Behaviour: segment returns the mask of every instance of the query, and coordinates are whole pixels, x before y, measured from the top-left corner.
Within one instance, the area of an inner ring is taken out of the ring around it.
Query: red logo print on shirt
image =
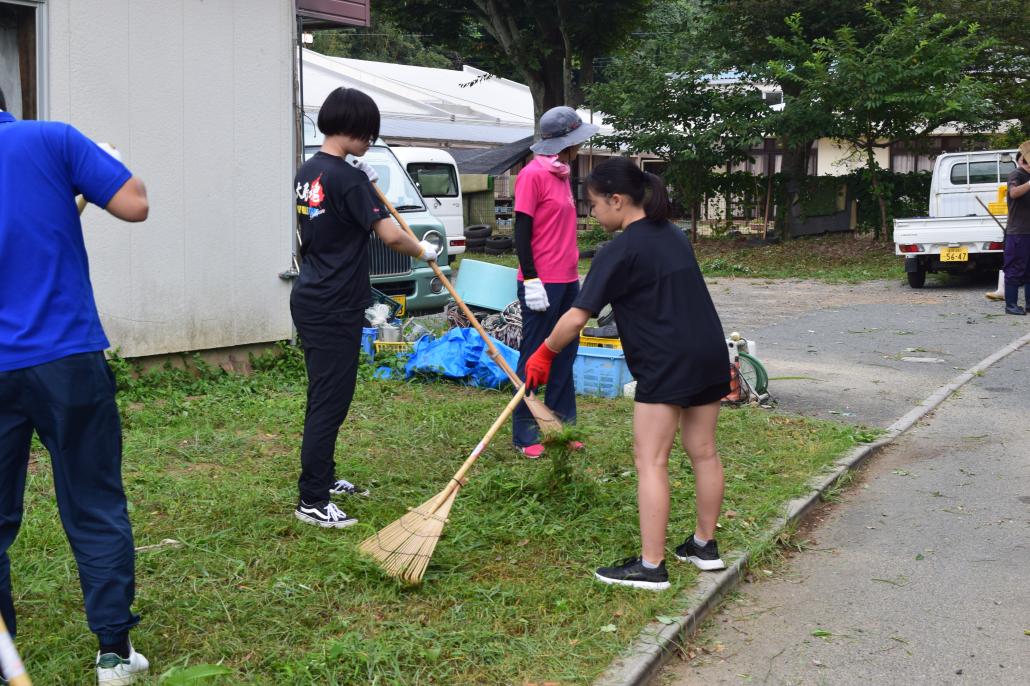
[[[318,207],[322,202],[324,198],[324,194],[323,187],[321,183],[321,173],[312,183],[309,192],[308,201],[309,207]]]

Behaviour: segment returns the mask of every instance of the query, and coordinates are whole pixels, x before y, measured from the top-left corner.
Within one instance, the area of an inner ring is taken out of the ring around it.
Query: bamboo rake
[[[465,475],[524,396],[526,388],[522,385],[444,489],[435,496],[362,542],[358,549],[376,560],[388,574],[415,585],[421,581],[441,534],[459,490],[466,482]]]
[[[24,667],[8,630],[1,616],[0,619],[0,675],[6,678],[10,686],[32,686],[32,683]]]
[[[460,297],[435,260],[428,263],[457,304],[465,316],[483,339],[488,349],[489,356],[505,373],[517,389],[523,383],[494,345],[490,337],[480,324],[475,316]],[[562,423],[552,411],[532,394],[524,398],[527,406],[542,430],[546,433],[562,430]],[[411,228],[395,209],[378,186],[373,184],[380,199],[400,226],[414,238],[419,240]]]

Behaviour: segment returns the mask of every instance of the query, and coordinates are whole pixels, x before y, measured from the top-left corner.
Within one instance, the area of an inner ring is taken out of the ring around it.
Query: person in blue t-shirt
[[[125,221],[145,221],[150,209],[144,186],[121,162],[113,149],[106,151],[70,125],[56,122],[18,121],[6,111],[4,96],[0,91],[0,612],[12,635],[16,629],[8,550],[16,538],[21,521],[31,439],[34,431],[50,453],[59,513],[77,562],[89,626],[101,644],[95,664],[99,684],[129,684],[148,669],[148,660],[132,649],[128,634],[140,619],[131,610],[135,589],[134,546],[121,475],[121,431],[114,380],[103,353],[108,345],[94,301],[76,194]]]

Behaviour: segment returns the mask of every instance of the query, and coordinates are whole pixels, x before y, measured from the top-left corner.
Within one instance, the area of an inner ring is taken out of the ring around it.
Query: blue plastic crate
[[[375,327],[363,327],[362,332],[361,349],[364,350],[371,360],[375,358],[375,344],[378,334],[378,329]]]
[[[573,367],[574,380],[576,393],[611,398],[623,395],[623,386],[633,380],[628,368],[623,351],[618,349],[580,346]]]

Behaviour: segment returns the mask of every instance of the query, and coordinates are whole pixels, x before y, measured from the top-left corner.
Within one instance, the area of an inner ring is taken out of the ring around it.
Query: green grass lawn
[[[139,553],[137,607],[144,621],[133,634],[134,644],[151,659],[154,674],[190,665],[221,663],[232,672],[204,684],[519,684],[549,680],[569,684],[588,684],[652,617],[675,611],[675,591],[696,583],[697,571],[669,556],[673,592],[658,594],[604,586],[592,580],[592,568],[638,552],[635,480],[631,450],[631,401],[581,398],[579,430],[589,449],[574,458],[572,479],[561,481],[547,458],[532,462],[514,453],[505,429],[469,474],[421,587],[404,587],[357,553],[356,543],[440,491],[505,403],[509,394],[444,384],[370,380],[367,365],[338,445],[339,475],[372,486],[371,498],[340,501],[362,523],[346,530],[320,530],[293,519],[305,386],[298,354],[290,351],[273,361],[265,357],[252,377],[226,375],[202,365],[199,377],[166,370],[133,382],[118,361],[125,437],[125,480],[138,547],[171,538],[185,545]],[[95,644],[86,627],[75,566],[57,517],[48,459],[36,446],[27,489],[25,522],[12,554],[20,647],[32,677],[39,684],[89,684]],[[719,541],[726,551],[751,546],[785,501],[804,492],[804,482],[866,436],[855,428],[754,409],[728,409],[720,416],[719,443],[727,474],[726,509],[737,513],[723,521]],[[677,447],[671,467],[674,496],[669,546],[677,545],[693,526],[693,482],[688,461]]]
[[[895,255],[893,243],[886,241],[874,242],[866,235],[841,234],[801,238],[773,245],[748,246],[743,239],[723,238],[700,238],[694,247],[703,273],[710,277],[738,276],[771,279],[816,279],[829,282],[855,282],[878,279],[904,279],[903,259]],[[514,267],[518,264],[515,254],[495,256],[479,253],[466,253],[463,257]],[[587,273],[591,260],[582,259],[580,263],[580,273]],[[581,247],[586,247],[581,239]]]

